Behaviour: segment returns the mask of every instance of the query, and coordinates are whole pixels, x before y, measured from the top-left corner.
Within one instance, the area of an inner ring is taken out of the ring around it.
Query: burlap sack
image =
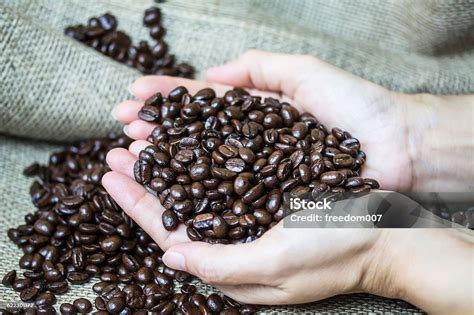
[[[249,48],[257,48],[271,51],[312,54],[353,73],[392,89],[407,92],[425,92],[441,94],[461,94],[474,92],[474,3],[467,1],[413,1],[399,0],[385,1],[263,0],[253,1],[213,0],[205,1],[169,0],[160,6],[164,14],[163,23],[167,30],[166,39],[179,60],[188,62],[195,66],[199,77],[207,67],[233,59]],[[46,162],[47,156],[56,146],[39,141],[21,140],[17,137],[51,141],[68,141],[104,135],[121,127],[108,114],[115,104],[130,97],[126,89],[140,74],[134,70],[113,61],[63,35],[64,27],[71,24],[84,23],[88,17],[109,11],[117,16],[120,28],[130,33],[134,40],[148,39],[147,30],[140,24],[144,9],[152,5],[152,1],[122,0],[82,0],[78,1],[36,0],[1,0],[0,5],[0,132],[0,168],[2,172],[0,179],[0,275],[15,267],[20,253],[5,237],[6,228],[20,224],[24,215],[33,209],[28,196],[29,182],[20,175],[22,168],[34,161]],[[302,312],[313,313],[344,312],[348,313],[367,312],[416,312],[414,308],[404,303],[363,295],[354,295],[334,298],[305,307],[273,308],[272,312]],[[17,294],[0,286],[0,302],[17,301]],[[80,295],[93,296],[87,285],[67,294],[64,301]]]

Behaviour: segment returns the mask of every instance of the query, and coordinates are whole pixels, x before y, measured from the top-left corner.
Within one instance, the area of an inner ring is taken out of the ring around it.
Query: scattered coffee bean
[[[92,306],[92,303],[88,300],[84,298],[78,298],[80,299],[76,299],[73,303],[73,305],[76,311],[83,314],[87,313],[91,310]]]
[[[77,311],[74,306],[73,304],[69,303],[62,303],[60,306],[60,310],[61,314],[66,315],[73,315],[77,313]]]
[[[174,55],[168,53],[168,45],[163,40],[166,30],[161,24],[161,12],[159,8],[155,7],[151,7],[145,11],[143,22],[145,26],[150,29],[150,35],[156,42],[153,47],[149,46],[148,42],[142,41],[136,46],[132,45],[132,41],[130,37],[122,31],[117,30],[118,23],[115,17],[111,13],[106,13],[98,17],[91,17],[87,25],[81,24],[67,27],[64,31],[65,35],[81,42],[101,53],[112,58],[117,61],[135,68],[145,74],[159,74],[192,78],[194,74],[194,68],[186,63],[176,64]],[[139,112],[139,117],[147,121],[158,121],[161,111],[157,111],[153,108],[146,108]],[[38,173],[38,166],[34,164],[24,171],[25,175],[34,175]]]

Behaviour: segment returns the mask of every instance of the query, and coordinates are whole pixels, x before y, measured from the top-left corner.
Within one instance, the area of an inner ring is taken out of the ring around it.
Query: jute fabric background
[[[469,1],[427,0],[358,1],[270,0],[247,1],[217,0],[203,1],[170,0],[160,5],[163,12],[163,24],[167,30],[166,39],[179,60],[188,62],[196,67],[198,76],[208,67],[234,59],[247,49],[256,48],[279,52],[312,54],[367,79],[398,91],[443,94],[464,94],[474,92],[474,3]],[[126,89],[140,74],[64,36],[62,31],[67,25],[85,23],[88,17],[109,11],[118,17],[119,29],[129,32],[134,40],[148,39],[147,31],[141,24],[143,12],[153,2],[130,0],[83,0],[79,1],[35,0],[0,0],[0,135],[0,222],[0,275],[16,267],[20,251],[6,239],[6,229],[21,223],[24,215],[34,209],[27,194],[30,181],[22,177],[21,170],[33,161],[46,162],[48,154],[64,142],[104,135],[121,127],[108,114],[115,104],[130,97]],[[268,312],[332,313],[337,312],[353,313],[416,312],[415,308],[404,303],[365,295],[352,295],[340,297],[301,307],[269,308]],[[88,286],[74,289],[63,298],[68,301],[77,296],[94,296]],[[15,293],[0,286],[0,302],[18,301]]]

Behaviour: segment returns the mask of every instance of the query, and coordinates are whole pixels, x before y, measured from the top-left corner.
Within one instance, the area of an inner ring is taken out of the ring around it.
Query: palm
[[[367,160],[363,170],[363,176],[375,178],[382,184],[382,188],[389,190],[405,190],[410,188],[411,182],[411,169],[409,155],[406,140],[406,129],[404,117],[404,105],[399,102],[396,94],[373,84],[355,77],[335,68],[328,68],[326,72],[312,71],[300,85],[294,90],[293,101],[303,111],[310,112],[329,128],[338,127],[349,132],[361,141],[361,147],[367,155]]]

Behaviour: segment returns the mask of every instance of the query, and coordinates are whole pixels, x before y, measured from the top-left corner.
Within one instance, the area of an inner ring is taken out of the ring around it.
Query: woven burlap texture
[[[367,79],[397,91],[445,94],[461,94],[474,92],[474,3],[467,1],[407,1],[403,0],[381,1],[268,0],[248,1],[219,0],[203,1],[170,0],[160,5],[163,12],[163,23],[167,30],[166,39],[179,60],[188,62],[196,67],[198,76],[208,67],[234,59],[250,47],[279,52],[311,54]],[[88,17],[109,11],[118,17],[120,28],[131,34],[135,41],[150,38],[141,23],[143,11],[153,2],[132,0],[88,0],[74,1],[38,0],[2,0],[0,4],[0,133],[7,136],[0,136],[0,197],[0,274],[17,267],[20,251],[6,239],[6,228],[21,224],[25,214],[33,210],[28,194],[29,181],[21,175],[22,169],[33,161],[46,162],[48,154],[58,146],[39,141],[21,140],[17,137],[53,141],[68,141],[99,136],[120,128],[110,115],[111,108],[120,101],[131,97],[126,89],[140,74],[62,35],[66,25],[85,23]],[[268,308],[267,313],[409,313],[418,311],[405,303],[363,295],[351,295],[331,299],[314,304],[298,307]],[[74,288],[59,301],[69,301],[78,296],[94,297],[89,285]],[[17,293],[0,286],[0,302],[18,301]],[[209,286],[199,285],[202,290],[210,290]]]

